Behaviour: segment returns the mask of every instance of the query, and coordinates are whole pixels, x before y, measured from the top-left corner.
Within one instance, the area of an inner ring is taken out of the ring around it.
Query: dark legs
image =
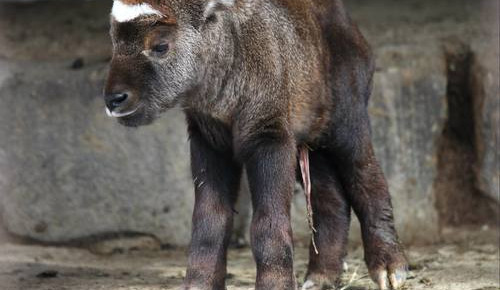
[[[375,158],[368,129],[361,127],[343,131],[349,133],[348,137],[336,136],[329,145],[310,153],[311,167],[312,201],[316,233],[315,238],[320,254],[316,255],[312,249],[307,275],[307,279],[320,286],[335,284],[342,270],[349,222],[349,205],[353,208],[361,223],[366,262],[372,278],[378,283],[381,289],[398,288],[406,278],[407,264],[394,227],[392,208],[386,182],[380,167]],[[257,266],[256,289],[296,289],[293,267],[293,246],[290,219],[290,204],[295,181],[296,159],[296,144],[288,133],[270,135],[238,142],[235,150],[238,160],[246,166],[254,213],[251,228],[252,249]],[[196,129],[190,128],[192,167],[196,190],[195,208],[193,215],[193,229],[185,284],[185,289],[225,289],[226,253],[232,225],[233,210],[241,174],[241,165],[235,162],[231,150],[223,151],[214,150],[199,133]],[[214,142],[225,140],[213,139]]]
[[[345,198],[333,167],[328,157],[318,151],[310,151],[310,159],[311,183],[312,187],[311,200],[313,208],[314,218],[314,225],[316,230],[315,239],[316,244],[319,254],[316,254],[311,244],[309,254],[310,255],[308,269],[303,289],[322,289],[325,287],[335,287],[343,270],[343,261],[347,253],[346,250],[348,234],[350,222],[350,207]]]
[[[241,172],[241,167],[234,163],[230,154],[213,150],[199,134],[195,129],[190,129],[192,170],[195,187],[195,203],[193,217],[192,239],[190,244],[188,266],[184,285],[185,289],[225,290],[226,262],[226,253],[231,233],[233,217],[233,208],[236,198]]]
[[[293,250],[292,233],[290,221],[290,207],[295,179],[296,149],[294,142],[282,141],[274,141],[260,144],[245,160],[254,211],[251,228],[251,239],[252,249],[257,267],[256,290],[285,290],[292,290],[296,288],[295,278],[293,268]]]
[[[365,253],[365,260],[371,276],[381,289],[396,288],[400,287],[406,279],[407,263],[397,236],[394,224],[393,211],[386,181],[382,171],[375,157],[371,143],[368,125],[357,130],[353,130],[353,136],[349,136],[349,141],[333,149],[333,160],[349,201],[360,221]]]

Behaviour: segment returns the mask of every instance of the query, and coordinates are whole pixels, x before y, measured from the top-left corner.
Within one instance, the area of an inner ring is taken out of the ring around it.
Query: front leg
[[[296,284],[293,267],[293,252],[292,231],[290,221],[290,208],[295,179],[296,155],[296,147],[292,138],[265,138],[260,139],[257,137],[251,142],[245,144],[246,148],[243,159],[246,167],[254,212],[251,227],[251,240],[252,250],[257,267],[256,290],[263,289],[267,290],[276,289],[296,289]]]
[[[190,126],[191,165],[195,188],[195,203],[192,221],[192,236],[189,253],[188,267],[184,284],[185,289],[221,290],[225,288],[226,264],[227,248],[230,238],[233,220],[233,207],[236,200],[241,172],[241,167],[233,161],[231,152],[217,151],[205,140],[196,127]]]

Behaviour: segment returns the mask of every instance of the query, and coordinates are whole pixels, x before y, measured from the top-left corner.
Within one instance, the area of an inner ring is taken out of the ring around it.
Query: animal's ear
[[[206,19],[212,16],[216,11],[225,9],[233,7],[235,4],[236,0],[207,0],[206,3],[204,15]]]

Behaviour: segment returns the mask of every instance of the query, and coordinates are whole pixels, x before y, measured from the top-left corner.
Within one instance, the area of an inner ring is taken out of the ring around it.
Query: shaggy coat
[[[254,209],[251,227],[251,244],[257,268],[256,289],[295,289],[290,203],[297,175],[298,148],[309,148],[311,193],[317,255],[312,245],[304,289],[336,284],[342,271],[352,207],[360,220],[367,266],[373,279],[381,289],[400,287],[405,280],[407,264],[394,227],[392,208],[386,182],[372,147],[367,103],[370,95],[374,65],[369,46],[338,0],[116,0],[112,12],[113,57],[105,92],[108,114],[127,126],[147,125],[168,108],[180,104],[186,115],[190,139],[192,171],[196,192],[188,267],[184,284],[184,289],[225,289],[226,253],[231,233],[234,210],[242,169],[246,169]]]

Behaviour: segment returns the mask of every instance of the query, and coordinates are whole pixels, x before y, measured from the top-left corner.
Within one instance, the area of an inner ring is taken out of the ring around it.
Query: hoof
[[[339,279],[338,279],[334,282],[331,280],[324,277],[319,276],[315,275],[314,277],[310,276],[308,277],[304,283],[301,288],[301,290],[318,290],[335,289],[339,284]]]
[[[342,267],[344,272],[347,272],[349,269],[349,264],[348,266],[347,262],[343,262],[343,266]]]
[[[302,285],[301,290],[319,290],[319,289],[316,284],[316,283],[311,280],[308,280]]]
[[[405,263],[404,264],[396,267],[388,267],[388,269],[384,269],[377,271],[371,273],[372,280],[377,284],[380,290],[399,289],[403,286],[406,280],[407,276],[408,269]]]
[[[404,284],[408,275],[408,263],[402,247],[395,237],[393,241],[385,237],[378,235],[372,234],[369,241],[365,241],[365,261],[371,277],[374,282],[378,285],[380,290],[391,289],[400,289]]]

